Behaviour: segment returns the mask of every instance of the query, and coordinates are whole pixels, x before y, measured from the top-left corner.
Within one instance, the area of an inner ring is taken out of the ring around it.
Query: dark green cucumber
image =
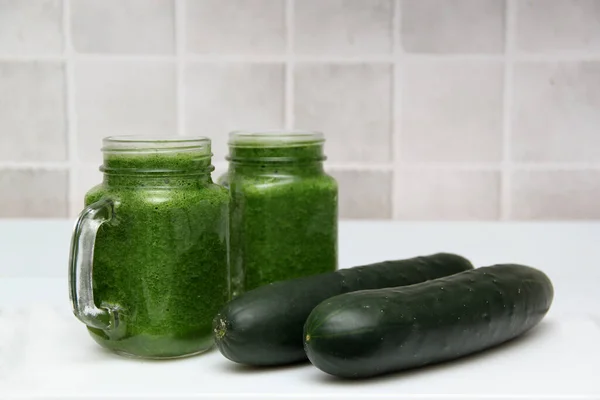
[[[403,287],[360,291],[337,296],[323,302],[312,311],[306,322],[304,330],[305,350],[310,361],[317,367],[327,373],[344,378],[363,378],[458,358],[502,343],[518,336],[535,326],[549,310],[553,297],[553,285],[544,273],[531,267],[507,264],[480,268],[431,281]]]
[[[457,273],[474,268],[466,258],[454,254],[440,253],[432,255],[404,260],[389,261],[346,269],[318,275],[270,284],[250,291],[236,298],[227,304],[214,319],[214,334],[216,345],[224,356],[232,361],[248,365],[263,366],[281,365],[306,360],[306,355],[303,348],[303,326],[312,309],[324,300],[337,295],[359,290],[408,285]]]

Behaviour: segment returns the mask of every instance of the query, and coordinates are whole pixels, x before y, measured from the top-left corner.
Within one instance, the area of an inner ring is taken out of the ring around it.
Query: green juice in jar
[[[310,132],[234,132],[230,135],[228,159],[230,163],[228,173],[221,181],[230,191],[230,246],[233,295],[238,295],[245,291],[273,282],[332,271],[337,269],[337,204],[338,188],[335,179],[324,172],[323,134]]]
[[[106,138],[104,148],[103,183],[91,189],[85,196],[85,206],[95,208],[105,205],[107,216],[97,231],[93,253],[92,289],[95,307],[107,314],[108,323],[91,320],[88,326],[91,336],[102,346],[126,355],[150,358],[170,358],[195,354],[206,350],[212,346],[211,320],[230,297],[228,254],[228,191],[213,183],[210,176],[212,170],[209,140],[204,138],[159,140],[145,140],[128,137]],[[85,323],[89,318],[81,308],[75,312]],[[84,257],[80,248],[77,257]],[[78,272],[73,270],[73,280]],[[78,299],[77,292],[71,296]]]

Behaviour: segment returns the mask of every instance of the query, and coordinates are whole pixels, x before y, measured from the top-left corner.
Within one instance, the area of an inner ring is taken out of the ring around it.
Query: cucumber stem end
[[[225,320],[221,318],[219,318],[216,325],[214,329],[215,338],[217,339],[221,339],[226,336],[227,329],[227,325]]]

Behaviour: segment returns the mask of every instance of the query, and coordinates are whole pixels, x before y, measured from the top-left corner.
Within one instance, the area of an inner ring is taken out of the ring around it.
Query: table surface
[[[456,252],[469,258],[478,266],[507,262],[528,264],[544,270],[555,283],[555,300],[551,311],[539,326],[523,337],[501,347],[453,362],[363,381],[341,381],[325,374],[308,364],[264,370],[239,366],[226,360],[216,351],[185,359],[166,361],[145,361],[123,358],[101,349],[87,336],[85,328],[71,314],[66,281],[66,266],[72,221],[0,221],[0,398],[165,398],[235,398],[370,399],[374,398],[433,399],[600,399],[600,292],[597,288],[600,278],[600,223],[448,223],[342,222],[340,226],[340,268],[388,259],[404,258],[441,251]]]

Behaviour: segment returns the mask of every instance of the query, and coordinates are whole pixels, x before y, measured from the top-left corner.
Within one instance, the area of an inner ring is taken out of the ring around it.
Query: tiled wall
[[[328,140],[329,169],[341,184],[341,216],[345,218],[383,218],[441,220],[556,219],[600,219],[600,0],[0,0],[0,217],[64,217],[78,213],[84,191],[99,181],[100,138],[116,134],[187,134],[212,136],[218,172],[225,170],[226,133],[233,128],[290,127],[324,130]]]

